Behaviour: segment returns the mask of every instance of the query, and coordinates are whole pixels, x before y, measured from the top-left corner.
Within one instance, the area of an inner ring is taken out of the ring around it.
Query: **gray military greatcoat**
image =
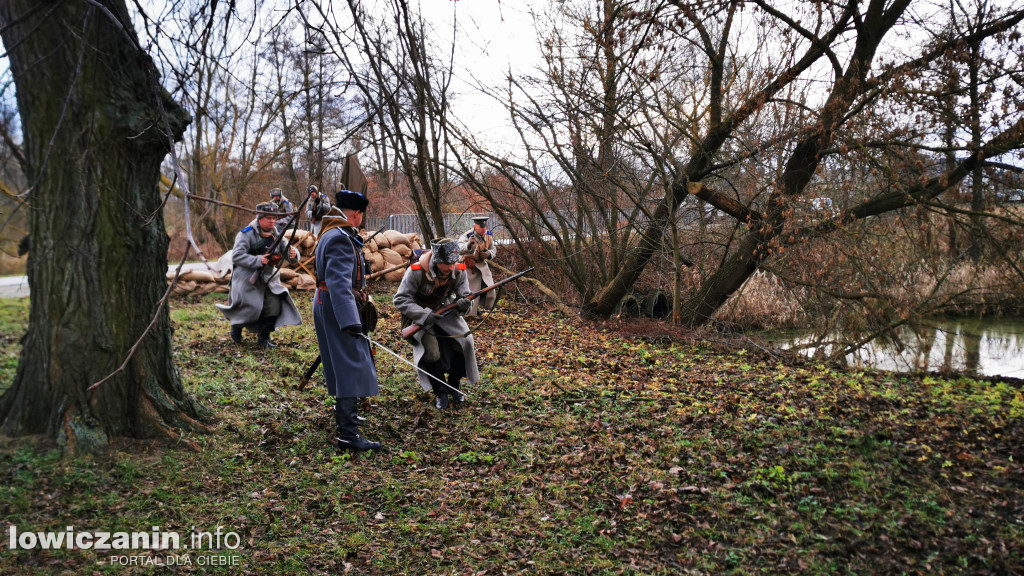
[[[322,218],[330,213],[332,206],[328,196],[320,195],[317,202],[310,200],[306,210],[306,214],[311,223],[311,230],[314,236],[318,238],[322,225]]]
[[[298,310],[291,298],[288,290],[281,282],[276,266],[271,264],[261,265],[261,255],[250,253],[255,245],[263,241],[258,231],[258,221],[254,220],[237,234],[231,255],[232,265],[232,274],[228,305],[216,305],[233,326],[241,324],[251,328],[258,324],[263,306],[265,293],[268,289],[272,293],[281,296],[281,312],[275,323],[275,328],[291,325],[300,325],[302,321]],[[282,240],[275,251],[290,260],[287,242]],[[249,281],[254,272],[258,270],[259,274],[254,285]]]
[[[339,216],[325,216],[324,221],[325,230],[318,241],[315,258],[318,288],[314,296],[313,307],[314,323],[328,391],[337,398],[366,397],[378,395],[378,381],[368,341],[344,329],[349,328],[355,332],[362,331],[356,293],[365,288],[365,276],[363,271],[362,243],[352,227],[331,226],[329,221]]]
[[[421,326],[426,322],[432,310],[416,303],[417,295],[426,296],[432,292],[438,272],[430,260],[430,252],[425,252],[420,259],[406,270],[401,283],[393,299],[394,305],[402,314]],[[453,310],[436,324],[448,334],[455,337],[456,342],[460,345],[465,362],[465,372],[468,383],[472,385],[480,380],[475,353],[474,340],[465,319]],[[461,297],[471,293],[468,284],[466,271],[457,266],[452,271],[455,285],[452,291],[455,297]],[[417,332],[413,337],[414,363],[418,366],[425,352],[421,339],[429,328]],[[432,390],[431,380],[422,371],[418,371],[419,382],[424,391]]]

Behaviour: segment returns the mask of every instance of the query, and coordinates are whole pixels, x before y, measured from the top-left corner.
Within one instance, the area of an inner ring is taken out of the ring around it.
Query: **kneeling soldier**
[[[451,403],[460,404],[465,400],[460,383],[464,376],[471,385],[479,380],[473,337],[462,315],[470,311],[471,301],[464,298],[470,293],[464,264],[457,264],[459,256],[456,241],[446,238],[431,241],[431,250],[423,253],[406,271],[399,288],[393,299],[394,304],[401,313],[403,328],[414,323],[424,328],[412,336],[415,364],[420,368],[419,381],[425,391],[433,390],[436,397],[435,405],[440,409],[446,409]],[[452,300],[456,299],[459,314],[439,315],[434,311]]]

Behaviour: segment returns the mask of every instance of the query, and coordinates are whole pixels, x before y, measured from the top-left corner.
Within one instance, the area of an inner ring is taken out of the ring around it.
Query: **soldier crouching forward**
[[[277,327],[302,324],[298,309],[291,299],[288,289],[281,283],[277,265],[282,256],[294,261],[299,254],[282,239],[274,249],[274,254],[267,253],[275,242],[277,206],[271,203],[257,205],[258,217],[237,234],[232,252],[233,267],[228,305],[216,305],[231,323],[231,340],[241,344],[244,327],[258,334],[258,347],[265,348],[274,348],[278,347],[270,339],[270,335]]]
[[[455,240],[443,238],[431,241],[431,250],[425,253],[406,270],[399,288],[393,299],[394,304],[401,314],[403,328],[414,323],[424,327],[411,337],[414,350],[414,362],[420,368],[419,381],[425,391],[432,390],[436,396],[435,406],[444,410],[450,403],[461,404],[465,399],[459,383],[464,376],[471,385],[479,381],[473,337],[462,315],[469,311],[471,302],[464,297],[470,294],[465,266],[458,263],[458,250]],[[456,299],[458,313],[442,316],[434,311]]]

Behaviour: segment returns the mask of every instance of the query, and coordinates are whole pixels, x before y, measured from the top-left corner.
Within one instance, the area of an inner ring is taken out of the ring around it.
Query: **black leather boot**
[[[449,402],[448,395],[443,393],[435,392],[436,396],[435,403],[436,408],[443,410],[449,408]]]
[[[264,349],[273,349],[279,346],[270,340],[270,334],[273,332],[276,321],[276,317],[262,320],[259,326],[257,346]]]
[[[357,435],[354,439],[350,439],[337,438],[337,447],[340,449],[362,452],[367,451],[376,451],[381,449],[381,444],[378,442],[369,441],[361,436]]]
[[[242,342],[243,334],[243,326],[240,324],[232,324],[231,327],[230,338],[234,343],[239,344]]]
[[[355,398],[337,398],[335,408],[336,423],[338,432],[336,442],[339,449],[359,451],[375,451],[381,448],[381,443],[369,441],[360,435],[358,429],[356,405],[357,401]]]
[[[459,408],[465,401],[465,396],[461,392],[460,382],[461,378],[456,378],[450,377],[448,380],[450,396],[450,402],[455,408]]]

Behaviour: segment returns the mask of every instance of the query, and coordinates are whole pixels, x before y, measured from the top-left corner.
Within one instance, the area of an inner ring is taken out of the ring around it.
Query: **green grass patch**
[[[106,530],[224,531],[239,534],[239,548],[189,551],[190,567],[117,566],[95,550],[3,550],[0,574],[144,574],[171,573],[258,574],[933,574],[1020,573],[1024,568],[1024,436],[1020,388],[1012,383],[908,376],[781,362],[757,350],[736,350],[715,342],[635,338],[614,324],[589,324],[503,305],[475,332],[483,382],[469,389],[469,403],[458,411],[438,412],[419,388],[413,370],[382,352],[377,355],[382,392],[364,405],[364,434],[385,444],[382,453],[353,455],[334,450],[332,406],[318,374],[306,390],[297,390],[298,378],[318,354],[311,324],[277,331],[279,350],[259,351],[250,333],[240,347],[229,342],[227,324],[213,305],[226,300],[219,295],[172,303],[176,361],[187,389],[218,415],[217,432],[188,438],[200,447],[119,439],[101,456],[68,459],[29,440],[5,439],[0,447],[0,513],[21,531]],[[0,369],[13,379],[20,337],[27,321],[27,300],[0,300],[0,358],[13,358]],[[398,315],[385,301],[377,340],[409,358],[410,350],[397,334]],[[232,559],[232,566],[196,565],[200,554]],[[304,318],[310,319],[309,294],[296,295]]]

